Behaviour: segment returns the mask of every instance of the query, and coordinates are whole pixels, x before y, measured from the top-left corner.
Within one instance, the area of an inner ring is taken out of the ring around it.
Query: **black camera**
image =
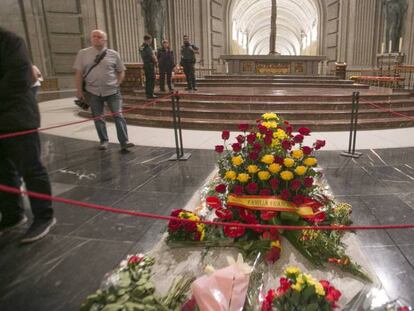
[[[79,99],[75,99],[74,103],[79,107],[84,110],[88,110],[89,109],[89,105],[83,100]]]

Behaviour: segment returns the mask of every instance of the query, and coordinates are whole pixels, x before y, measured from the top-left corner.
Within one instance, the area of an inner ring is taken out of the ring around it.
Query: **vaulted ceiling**
[[[276,51],[284,55],[299,55],[301,51],[301,42],[304,48],[312,42],[316,41],[318,22],[318,10],[316,0],[277,0],[277,24]],[[230,9],[230,20],[232,21],[233,33],[233,39],[243,37],[248,37],[243,40],[238,39],[240,45],[245,49],[247,44],[249,54],[268,54],[269,50],[270,26],[272,0],[233,0]]]

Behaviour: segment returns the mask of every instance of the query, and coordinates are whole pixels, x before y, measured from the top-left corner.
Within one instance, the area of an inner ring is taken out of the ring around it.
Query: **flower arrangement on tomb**
[[[349,204],[342,203],[338,204],[326,196],[322,187],[318,185],[317,181],[321,175],[315,153],[325,145],[325,141],[317,140],[311,145],[304,144],[305,136],[310,136],[311,130],[304,127],[298,129],[298,133],[294,133],[292,125],[274,113],[264,113],[253,129],[246,124],[239,125],[239,129],[243,134],[238,135],[235,142],[229,143],[230,131],[222,131],[223,145],[215,145],[215,151],[219,154],[218,167],[218,178],[211,183],[205,201],[216,221],[230,223],[226,226],[206,227],[203,243],[207,245],[223,245],[223,240],[227,239],[242,251],[244,255],[254,257],[259,252],[263,253],[266,261],[272,263],[279,259],[282,249],[282,236],[286,238],[301,254],[316,266],[323,266],[329,263],[364,279],[368,279],[357,264],[346,255],[345,246],[341,241],[344,231],[334,230],[329,231],[313,230],[283,230],[255,228],[255,225],[317,226],[322,225],[346,226],[351,224],[350,216],[352,209]],[[175,238],[174,233],[170,231],[169,241],[184,240]],[[249,228],[237,225],[241,223],[253,226]],[[173,220],[168,227],[177,227]]]
[[[338,307],[336,303],[341,296],[341,292],[331,285],[329,281],[325,280],[316,281],[311,275],[302,273],[298,267],[289,267],[284,271],[284,276],[279,279],[280,286],[276,290],[272,289],[268,291],[262,304],[262,311],[271,311],[276,310],[281,311],[304,310],[315,311],[320,310],[329,311]]]

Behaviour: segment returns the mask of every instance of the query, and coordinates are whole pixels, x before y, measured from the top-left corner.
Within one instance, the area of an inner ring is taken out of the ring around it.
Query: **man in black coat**
[[[0,27],[0,134],[36,129],[40,127],[40,116],[38,106],[31,88],[33,78],[32,73],[32,66],[24,40],[15,34]],[[16,188],[20,187],[22,177],[26,185],[27,190],[44,194],[51,195],[51,186],[47,172],[40,159],[40,151],[41,151],[39,134],[35,131],[29,134],[0,139],[0,184]],[[33,242],[45,236],[56,221],[53,215],[53,210],[50,201],[30,198],[31,209],[34,217],[33,222],[21,240],[22,243]],[[4,232],[22,226],[27,220],[22,207],[21,196],[0,191],[0,210],[1,216],[0,231]]]
[[[196,88],[195,69],[195,65],[196,61],[195,54],[199,54],[199,48],[191,44],[190,44],[188,35],[184,35],[183,39],[185,44],[181,48],[181,60],[180,65],[183,66],[184,72],[186,76],[187,84],[187,90],[197,90]]]
[[[149,35],[144,35],[144,43],[140,46],[139,51],[144,64],[146,95],[147,99],[156,98],[158,97],[154,95],[155,77],[155,69],[154,67],[157,63],[157,59],[151,47],[152,41],[152,37]]]
[[[157,57],[159,66],[159,75],[160,91],[165,93],[165,76],[167,76],[167,83],[170,93],[173,89],[172,84],[172,72],[175,66],[174,54],[172,50],[170,49],[168,40],[162,40],[162,48],[158,49],[157,53]]]

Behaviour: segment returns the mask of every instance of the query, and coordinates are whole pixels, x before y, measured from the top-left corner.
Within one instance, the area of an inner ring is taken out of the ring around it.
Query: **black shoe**
[[[24,225],[28,220],[28,218],[24,215],[18,215],[18,216],[12,219],[5,219],[0,222],[0,231],[2,232],[6,232],[11,230],[16,229]]]
[[[193,90],[196,91],[197,91],[197,88],[194,87]]]
[[[127,150],[127,149],[135,146],[136,145],[130,142],[128,142],[126,143],[122,145],[121,144],[121,149],[123,150]]]
[[[34,242],[41,239],[46,236],[49,232],[50,228],[54,226],[56,223],[56,218],[51,218],[53,219],[43,220],[36,220],[36,218],[20,241],[21,244],[24,244]]]
[[[191,90],[193,89],[188,87],[186,88],[184,89],[186,90]]]
[[[154,99],[159,97],[155,95],[151,95],[146,97],[148,98],[146,99]]]

